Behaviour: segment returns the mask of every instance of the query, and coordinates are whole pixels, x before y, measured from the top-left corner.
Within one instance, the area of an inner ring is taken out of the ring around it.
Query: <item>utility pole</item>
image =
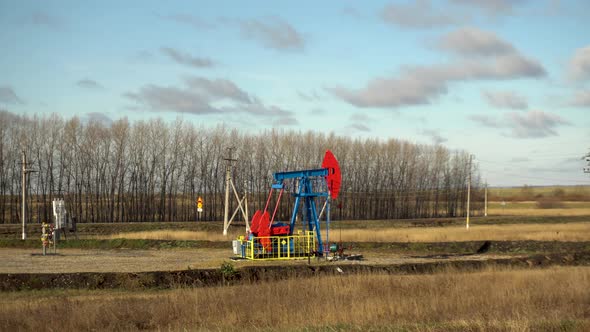
[[[245,215],[245,219],[247,231],[248,233],[250,230],[250,226],[248,222],[248,205],[247,196],[248,186],[248,182],[246,179],[244,182],[244,199],[243,197],[244,203],[244,208],[245,210],[243,211]]]
[[[225,197],[224,218],[224,222],[223,235],[227,237],[227,231],[230,225],[239,211],[241,211],[246,225],[246,231],[249,232],[250,228],[248,218],[247,195],[247,190],[248,184],[246,180],[244,183],[244,195],[241,199],[232,180],[232,171],[233,167],[232,162],[237,161],[237,159],[232,159],[232,151],[235,147],[228,148],[229,152],[228,157],[223,159],[227,162],[226,165],[226,178]],[[229,205],[230,187],[233,192],[237,202],[237,206],[233,213],[231,217],[229,217]]]
[[[232,163],[238,159],[232,159],[232,152],[235,147],[228,147],[228,157],[223,159],[226,161],[226,167],[225,190],[225,195],[224,218],[224,222],[223,235],[227,237],[227,230],[229,226],[229,221],[228,217],[229,213],[229,192],[231,179]]]
[[[22,240],[26,240],[26,192],[27,194],[26,187],[26,176],[28,173],[35,172],[35,170],[27,168],[26,153],[23,149],[22,154],[22,205],[21,203],[22,211]]]
[[[484,216],[487,217],[487,192],[488,186],[486,181],[484,195]]]
[[[472,159],[473,156],[474,155],[470,155],[469,159],[468,174],[467,202],[467,206],[466,225],[466,229],[469,229],[470,209],[470,200],[471,180]]]

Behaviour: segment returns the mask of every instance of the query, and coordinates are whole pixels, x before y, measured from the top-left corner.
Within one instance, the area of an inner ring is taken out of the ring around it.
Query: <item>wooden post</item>
[[[233,161],[236,161],[236,159],[232,159],[232,151],[235,147],[229,147],[228,150],[229,154],[228,158],[223,158],[227,162],[226,166],[225,189],[225,199],[224,216],[224,220],[223,235],[227,237],[227,231],[229,227],[229,194],[231,178],[232,164]]]
[[[486,184],[484,194],[484,216],[487,217],[487,212],[488,214],[487,209],[488,211],[487,207],[488,203],[487,196],[487,182]]]

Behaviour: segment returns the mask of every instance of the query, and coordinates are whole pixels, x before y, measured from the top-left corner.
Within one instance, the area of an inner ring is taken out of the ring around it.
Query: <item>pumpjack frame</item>
[[[340,189],[341,179],[340,166],[331,151],[327,150],[321,168],[317,169],[277,172],[273,174],[274,181],[271,187],[265,209],[256,211],[252,219],[251,226],[246,238],[241,237],[233,242],[234,254],[250,259],[286,259],[306,257],[313,255],[321,256],[330,249],[325,247],[321,232],[320,221],[325,208],[326,214],[326,241],[329,245],[330,201],[337,198]],[[293,210],[288,225],[281,223],[273,223],[279,206],[281,197],[289,180],[294,182],[294,191],[292,195],[295,199]],[[274,211],[271,218],[268,209],[274,190],[280,190]],[[298,216],[301,211],[302,217],[304,233],[299,230],[296,235],[294,232]],[[318,198],[325,198],[322,210],[318,213]],[[305,248],[306,252],[301,252],[301,248]],[[303,205],[303,211],[299,210]]]

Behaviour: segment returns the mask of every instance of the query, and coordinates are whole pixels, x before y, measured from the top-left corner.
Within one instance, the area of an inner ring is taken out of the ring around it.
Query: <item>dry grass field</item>
[[[551,209],[537,209],[519,208],[509,209],[490,209],[487,215],[494,216],[588,216],[590,213],[590,209],[585,208],[583,209],[559,208]]]
[[[529,264],[529,269],[501,268],[492,264],[478,270],[446,270],[429,274],[389,275],[351,272],[358,264],[395,266],[408,263],[438,263],[442,259],[458,264],[462,260],[486,260],[500,258],[529,257],[533,252],[542,254],[587,252],[588,248],[582,241],[590,241],[590,204],[582,199],[590,187],[556,188],[509,188],[492,196],[511,199],[490,201],[488,213],[490,218],[473,218],[469,231],[462,223],[464,219],[356,221],[334,222],[330,233],[330,240],[356,244],[366,260],[362,262],[340,262],[314,261],[312,267],[343,268],[342,274],[259,282],[238,281],[230,286],[225,279],[218,283],[226,286],[183,288],[175,282],[173,290],[143,289],[93,290],[67,289],[11,291],[3,292],[0,304],[0,331],[38,330],[42,331],[121,330],[177,330],[228,331],[242,330],[349,331],[590,331],[590,266],[537,268]],[[232,256],[230,241],[244,232],[243,225],[233,225],[227,237],[222,236],[220,222],[194,224],[180,223],[141,223],[126,225],[82,225],[81,239],[125,243],[123,239],[179,241],[187,240],[216,241],[191,243],[191,248],[166,247],[126,249],[62,248],[58,256],[42,257],[39,248],[0,248],[0,273],[41,273],[116,272],[169,271],[206,268],[217,269]],[[525,242],[517,242],[515,251],[497,249],[482,255],[471,255],[474,251],[446,247],[487,240],[492,241],[554,241],[550,250],[545,244],[528,247]],[[258,266],[263,270],[283,264],[278,273],[295,265],[306,265],[308,261],[270,262],[239,261],[234,263],[235,268]],[[415,249],[394,251],[392,241]],[[543,207],[535,197],[551,197],[550,204]],[[427,243],[444,243],[442,251],[437,251]],[[6,239],[17,232],[6,227]],[[577,198],[572,201],[562,201],[564,197]],[[561,262],[552,257],[550,262]]]
[[[229,231],[227,236],[223,236],[221,232],[209,231],[188,231],[166,230],[158,230],[154,231],[126,232],[111,235],[95,236],[92,238],[101,239],[115,239],[119,238],[136,239],[146,239],[169,240],[197,240],[220,241],[228,241],[228,249],[231,244],[231,240],[235,239],[240,235],[244,235],[245,230],[239,231],[235,230]]]
[[[333,241],[341,241],[362,242],[444,242],[467,241],[517,241],[524,240],[547,241],[590,241],[590,223],[562,223],[560,224],[536,224],[472,225],[468,230],[463,226],[433,227],[386,229],[377,231],[369,229],[352,229],[334,230],[331,234]]]
[[[539,208],[539,202],[534,201],[502,202],[495,201],[488,204],[488,215],[493,216],[583,216],[590,215],[590,202],[566,202],[556,201],[556,207],[548,208]]]
[[[211,249],[207,248],[197,249],[144,250],[126,249],[110,250],[66,249],[59,249],[57,256],[41,256],[41,249],[26,249],[4,248],[0,249],[0,273],[60,273],[83,272],[133,272],[183,270],[189,268],[216,268],[231,256],[231,250],[228,245],[228,249]]]
[[[0,304],[0,330],[7,331],[29,330],[39,331],[54,330],[76,331],[87,330],[231,330],[302,330],[355,331],[378,330],[437,331],[581,331],[590,329],[590,267],[558,267],[548,269],[529,270],[489,269],[477,272],[464,272],[450,271],[428,275],[415,275],[401,276],[371,274],[330,276],[221,287],[132,292],[126,291],[34,291],[5,293]]]
[[[332,229],[330,236],[331,241],[360,242],[441,242],[464,241],[484,241],[488,240],[503,241],[533,240],[540,241],[590,241],[590,223],[582,222],[578,223],[540,224],[519,224],[485,225],[480,224],[472,225],[468,231],[464,226],[395,228],[371,229]],[[228,241],[244,233],[234,231],[226,237],[217,232],[161,230],[163,231],[152,231],[121,233],[114,235],[101,236],[96,238],[112,238],[180,240],[195,240]]]
[[[195,249],[139,250],[98,250],[60,249],[57,256],[41,256],[39,250],[7,248],[0,249],[0,273],[66,273],[89,272],[135,272],[158,271],[176,271],[190,269],[216,269],[233,256],[229,245],[227,249],[211,249],[207,248]],[[391,265],[430,263],[442,261],[446,262],[453,261],[504,259],[520,256],[512,254],[457,255],[443,259],[429,256],[433,253],[424,252],[419,255],[404,253],[385,252],[377,249],[373,250],[363,249],[364,261],[345,261],[338,264],[368,264]],[[235,262],[236,268],[247,266],[290,265],[308,265],[308,261],[304,259],[278,262],[274,261],[256,261],[244,260]],[[324,265],[334,265],[324,259],[317,258],[311,261],[313,266]]]
[[[588,202],[590,199],[590,186],[586,185],[578,185],[576,186],[544,186],[538,187],[532,186],[510,187],[492,187],[488,188],[488,198],[492,201],[529,201],[544,197],[553,197],[558,198],[564,201],[584,201]]]

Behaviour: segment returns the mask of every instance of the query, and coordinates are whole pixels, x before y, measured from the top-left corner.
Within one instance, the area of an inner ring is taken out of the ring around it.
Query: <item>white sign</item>
[[[64,201],[63,199],[54,199],[52,202],[53,209],[53,213],[55,220],[55,229],[60,229],[65,228],[67,227],[66,222],[67,222],[66,217],[66,211]]]

